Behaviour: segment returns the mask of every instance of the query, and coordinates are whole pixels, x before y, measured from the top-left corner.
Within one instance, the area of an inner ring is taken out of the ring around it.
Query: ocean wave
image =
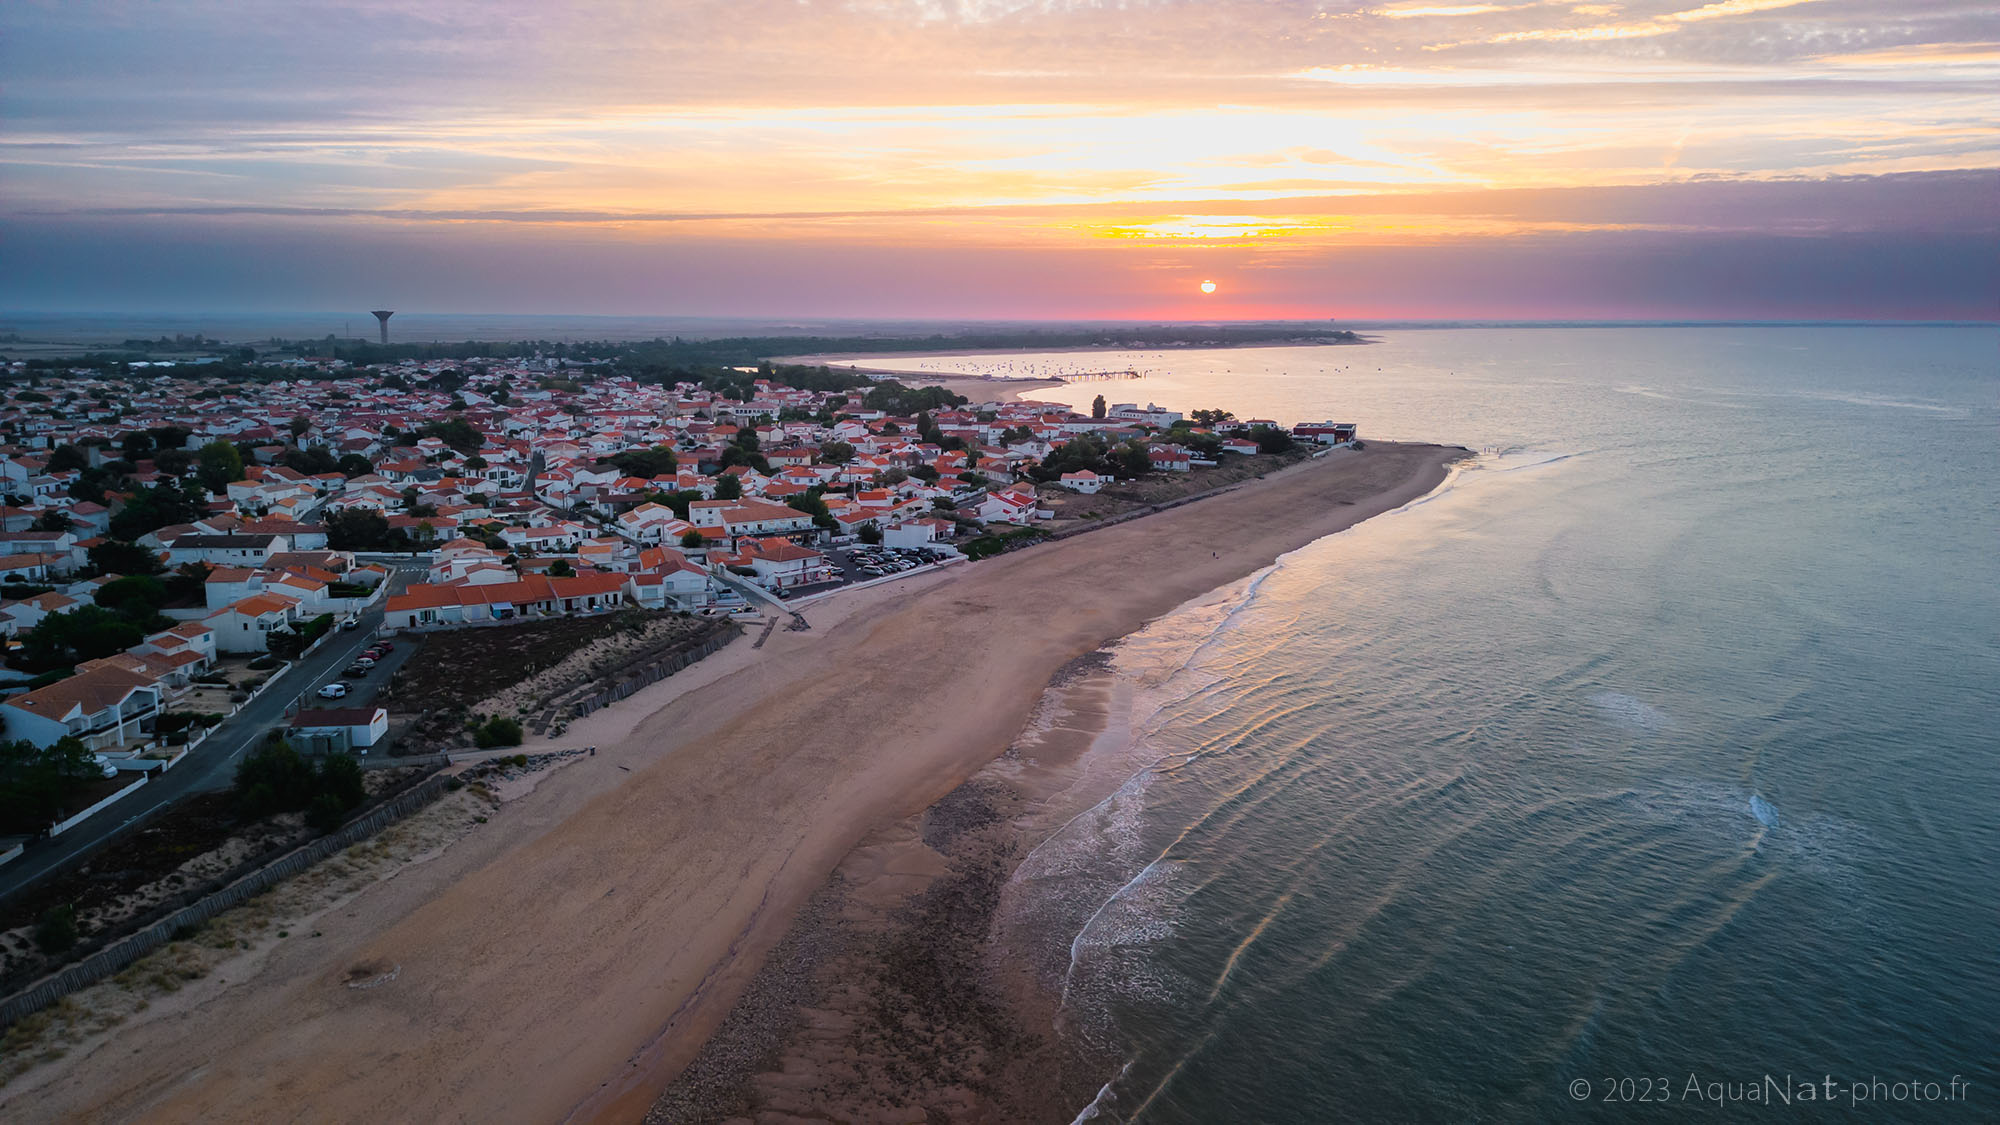
[[[1603,691],[1591,696],[1591,701],[1603,715],[1619,726],[1651,733],[1671,728],[1675,725],[1668,714],[1628,694],[1614,691]]]

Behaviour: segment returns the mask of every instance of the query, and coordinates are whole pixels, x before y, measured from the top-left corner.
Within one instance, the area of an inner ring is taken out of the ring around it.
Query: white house
[[[1071,491],[1083,494],[1095,494],[1101,489],[1106,478],[1088,469],[1075,472],[1067,472],[1062,474],[1059,482],[1062,487]]]
[[[208,616],[203,623],[214,631],[217,648],[224,653],[248,653],[268,651],[269,633],[287,629],[298,619],[300,602],[296,599],[267,591],[243,598]]]
[[[309,752],[351,752],[364,754],[385,737],[388,731],[388,715],[386,709],[378,706],[340,709],[303,709],[293,720],[291,726],[292,739]]]
[[[126,745],[144,735],[159,710],[163,690],[147,677],[116,667],[97,667],[5,701],[0,707],[8,737],[28,740],[44,748],[67,736],[76,736],[93,750]]]

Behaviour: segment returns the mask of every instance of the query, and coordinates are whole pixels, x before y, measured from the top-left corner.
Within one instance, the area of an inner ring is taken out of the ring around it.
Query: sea
[[[1075,1119],[1102,1123],[1525,1122],[1574,1119],[2000,1121],[2000,332],[1991,327],[1401,329],[1352,346],[871,358],[863,365],[1012,375],[1119,370],[1139,377],[1069,383],[1033,395],[1086,410],[1092,399],[1359,425],[1363,439],[1427,439],[1479,451],[1430,497],[1289,554],[1268,570],[1164,618],[1113,650],[1143,768],[1032,851],[1007,888],[1012,908],[1062,920],[1061,1030],[1101,1065],[1102,1087]]]

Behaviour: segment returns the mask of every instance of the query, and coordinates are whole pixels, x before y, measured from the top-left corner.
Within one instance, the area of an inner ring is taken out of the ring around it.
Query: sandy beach
[[[548,779],[439,856],[365,891],[326,918],[314,938],[281,945],[251,976],[210,989],[199,1003],[164,1006],[0,1090],[0,1115],[15,1120],[637,1121],[721,1022],[800,910],[867,838],[928,808],[1007,749],[1057,670],[1191,598],[1252,573],[1285,552],[1411,501],[1439,485],[1461,449],[1371,442],[1367,450],[1335,452],[1208,500],[996,559],[838,596],[806,609],[812,630],[775,632],[761,650],[743,643],[571,728],[562,742],[600,750]],[[342,984],[354,965],[396,964],[394,981],[360,992]]]

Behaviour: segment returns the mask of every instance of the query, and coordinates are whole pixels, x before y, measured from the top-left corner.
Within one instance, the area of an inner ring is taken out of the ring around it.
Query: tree
[[[193,522],[204,514],[197,498],[189,496],[175,481],[165,480],[136,494],[110,518],[109,533],[113,538],[130,541],[164,527]]]
[[[79,938],[79,931],[75,908],[70,904],[60,904],[50,908],[41,915],[34,932],[34,939],[38,948],[45,954],[58,954],[71,948]]]
[[[729,474],[725,474],[718,478],[714,493],[714,498],[720,500],[733,500],[740,499],[742,495],[742,482],[740,476]]]
[[[1136,441],[1127,441],[1111,454],[1115,475],[1122,479],[1134,479],[1144,476],[1151,471],[1151,456],[1145,445]]]
[[[93,596],[96,604],[138,621],[150,621],[169,598],[165,584],[155,577],[134,575],[118,578],[99,587]]]
[[[164,582],[169,604],[200,602],[204,600],[205,584],[213,569],[209,564],[197,561],[183,564],[176,568]]]
[[[851,460],[855,453],[854,447],[849,443],[842,441],[832,441],[822,446],[820,453],[820,459],[831,464],[843,464]]]
[[[427,423],[422,429],[423,435],[438,437],[451,447],[462,453],[471,454],[479,451],[485,443],[485,435],[465,419],[456,417],[446,420]]]
[[[883,539],[883,534],[881,530],[873,521],[862,524],[858,531],[858,537],[862,543],[870,545],[879,545]]]
[[[517,746],[522,742],[523,732],[520,723],[514,719],[502,716],[495,716],[475,730],[475,744],[481,748]]]
[[[909,476],[927,484],[935,484],[940,478],[941,474],[935,467],[928,465],[919,465],[909,469]]]
[[[295,442],[301,438],[312,429],[314,423],[308,417],[301,415],[291,419],[289,423],[289,430]]]
[[[0,742],[0,831],[11,833],[32,833],[54,821],[60,812],[71,811],[69,801],[79,788],[99,776],[93,753],[76,737],[65,737],[44,748],[25,740]]]
[[[693,550],[705,548],[707,540],[701,531],[692,529],[681,535],[680,546],[685,550]]]
[[[93,566],[103,573],[128,575],[158,574],[165,568],[154,550],[116,539],[104,541],[89,548],[88,555]]]
[[[366,800],[366,789],[362,770],[355,758],[348,754],[336,753],[321,758],[317,772],[317,781],[322,792],[335,798],[344,810],[356,808]]]
[[[356,453],[350,453],[341,456],[337,462],[337,470],[350,479],[372,473],[374,469],[373,465],[366,457]]]
[[[47,471],[52,473],[83,470],[89,468],[89,458],[87,453],[77,445],[65,443],[56,447],[52,452],[47,463]]]
[[[1095,420],[1104,420],[1107,416],[1107,405],[1104,396],[1100,394],[1093,399],[1091,417]]]
[[[567,560],[559,558],[552,562],[546,573],[551,577],[567,578],[575,576],[575,570]]]
[[[214,441],[203,446],[197,454],[198,474],[202,486],[210,493],[219,493],[225,491],[228,484],[243,478],[244,462],[241,454],[234,444],[222,441]]]
[[[1198,409],[1192,412],[1191,420],[1195,425],[1205,428],[1213,428],[1226,421],[1233,420],[1235,416],[1231,411],[1218,409]]]
[[[178,477],[185,475],[193,463],[194,455],[182,448],[160,448],[153,455],[154,466],[162,472]]]
[[[386,545],[390,530],[387,518],[379,511],[360,508],[348,508],[325,517],[325,525],[329,548],[336,550],[369,550],[380,549]]]
[[[236,768],[234,795],[239,815],[254,820],[277,813],[306,811],[309,824],[324,833],[337,827],[347,812],[364,802],[366,794],[358,763],[349,754],[328,754],[315,766],[284,740],[270,741],[251,752]]]
[[[1260,454],[1271,454],[1287,452],[1294,448],[1295,442],[1290,433],[1282,429],[1260,425],[1252,428],[1249,437],[1257,444]]]
[[[29,670],[42,671],[71,666],[82,661],[115,655],[142,642],[150,626],[157,623],[149,615],[142,622],[97,605],[87,605],[66,612],[49,615],[21,638],[20,660]]]
[[[674,511],[677,517],[684,520],[688,519],[692,502],[703,499],[702,494],[696,490],[676,490],[654,493],[650,497],[651,501],[667,507]]]
[[[624,475],[649,479],[674,473],[678,466],[678,459],[670,446],[658,445],[647,449],[625,450],[613,456],[610,460]]]
[[[34,523],[34,530],[46,532],[65,532],[71,530],[74,522],[68,513],[59,509],[51,509],[39,514]]]

